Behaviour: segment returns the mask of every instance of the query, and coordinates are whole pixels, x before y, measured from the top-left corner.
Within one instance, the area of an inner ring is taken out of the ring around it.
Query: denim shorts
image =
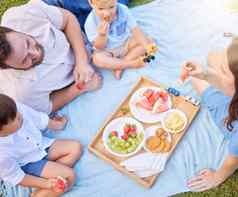
[[[29,163],[23,166],[21,166],[21,169],[27,174],[34,176],[41,177],[42,172],[45,166],[48,161],[48,159],[46,155],[45,157],[38,161]],[[46,152],[48,152],[49,147],[48,149],[47,147]]]

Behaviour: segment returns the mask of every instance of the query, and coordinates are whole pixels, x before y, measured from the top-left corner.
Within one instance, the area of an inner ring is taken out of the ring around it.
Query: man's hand
[[[74,75],[76,84],[81,83],[86,83],[91,80],[95,72],[93,68],[92,69],[91,65],[87,64],[85,65],[76,65],[74,71]]]
[[[57,116],[51,119],[49,119],[48,127],[49,129],[57,131],[62,130],[66,127],[67,123],[67,121],[68,121],[66,117],[62,116],[63,117]]]
[[[188,182],[188,187],[193,191],[199,192],[203,191],[208,190],[217,186],[223,182],[223,181],[216,171],[215,171],[208,169],[203,169],[198,175],[194,177],[190,180]]]

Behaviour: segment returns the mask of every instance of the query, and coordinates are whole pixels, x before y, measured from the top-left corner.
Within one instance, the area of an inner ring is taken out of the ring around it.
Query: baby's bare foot
[[[144,66],[145,66],[145,61],[144,63],[143,58],[140,57],[138,58],[137,59],[132,61],[131,64],[131,68],[140,68]]]
[[[113,70],[113,73],[116,79],[119,80],[121,79],[122,70]]]

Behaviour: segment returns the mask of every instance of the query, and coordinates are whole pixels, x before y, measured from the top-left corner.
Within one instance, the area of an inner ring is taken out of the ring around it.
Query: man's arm
[[[84,42],[81,29],[79,24],[75,16],[70,12],[64,9],[60,8],[58,8],[62,11],[63,15],[63,24],[62,29],[64,32],[73,50],[75,57],[76,74],[76,81],[89,81],[92,76],[93,72],[94,73],[93,69],[89,66],[87,51]]]

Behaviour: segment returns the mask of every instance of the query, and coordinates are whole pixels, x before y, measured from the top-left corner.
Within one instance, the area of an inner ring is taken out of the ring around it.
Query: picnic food
[[[169,134],[164,130],[162,128],[158,128],[156,131],[154,136],[151,136],[147,138],[145,145],[149,151],[153,152],[154,153],[164,153],[169,152],[172,146],[172,140],[169,140],[168,137]]]
[[[67,182],[66,179],[60,176],[56,176],[58,177],[55,179],[57,179],[55,187],[59,190],[64,191],[65,191],[67,186]]]
[[[169,96],[167,92],[165,91],[154,90],[149,88],[143,92],[142,97],[136,104],[137,106],[153,113],[159,113],[167,111],[169,109],[168,98]]]
[[[115,131],[112,131],[109,135],[109,137],[107,143],[108,147],[114,152],[121,154],[126,154],[134,152],[142,142],[144,137],[144,136],[142,132],[138,133],[136,125],[132,124],[125,124],[123,128],[123,135],[119,136],[119,132]]]
[[[193,71],[193,66],[191,64],[187,64],[187,65],[183,67],[180,75],[180,81],[183,82],[189,77],[189,73],[192,69]]]
[[[103,19],[108,22],[110,21],[110,16],[104,16],[104,18]]]
[[[176,110],[171,110],[165,117],[163,121],[163,123],[164,129],[165,129],[169,132],[174,133],[178,133],[182,131],[185,128],[187,120],[186,121],[186,117],[183,112]]]

